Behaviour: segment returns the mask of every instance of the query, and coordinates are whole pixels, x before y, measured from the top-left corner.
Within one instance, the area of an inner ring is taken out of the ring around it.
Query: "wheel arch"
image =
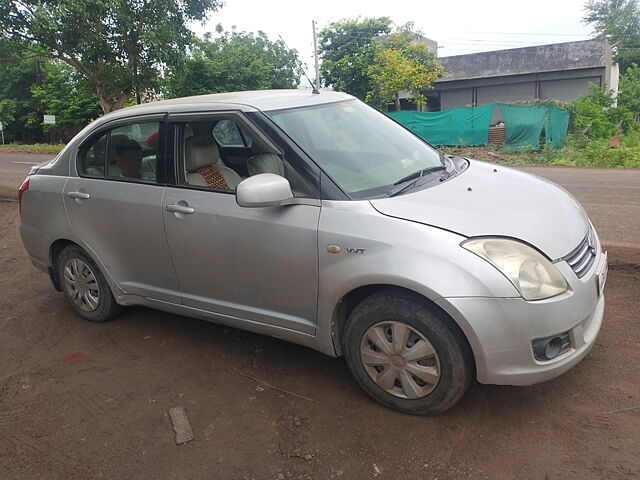
[[[62,287],[59,280],[57,269],[58,258],[61,252],[69,245],[75,245],[82,249],[80,245],[68,239],[56,239],[49,247],[49,262],[48,273],[54,288],[58,291],[62,292]]]
[[[58,291],[62,291],[62,287],[60,284],[57,269],[58,258],[61,252],[67,247],[71,245],[76,246],[84,252],[94,261],[100,272],[104,277],[112,293],[118,302],[121,295],[120,290],[109,274],[107,270],[91,249],[86,248],[78,242],[65,238],[60,238],[51,243],[49,250],[49,263],[48,272],[54,287]]]
[[[364,285],[353,289],[342,296],[335,306],[332,316],[331,323],[331,336],[336,354],[339,356],[343,356],[342,341],[342,337],[348,318],[358,304],[371,296],[385,291],[394,292],[412,297],[419,301],[426,303],[445,318],[449,319],[451,326],[459,332],[460,336],[466,342],[466,346],[471,353],[474,360],[474,367],[476,367],[476,353],[470,340],[465,332],[467,326],[462,326],[450,315],[433,300],[426,296],[416,291],[406,287],[391,284],[379,283],[374,284]]]

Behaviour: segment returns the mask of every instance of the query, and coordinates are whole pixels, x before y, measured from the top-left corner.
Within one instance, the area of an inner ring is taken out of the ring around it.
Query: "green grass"
[[[555,150],[548,145],[543,146],[540,151],[530,152],[512,152],[505,146],[490,145],[479,147],[444,147],[443,150],[448,153],[455,154],[506,165],[553,165],[610,168],[640,168],[640,132],[635,131],[620,137],[621,143],[619,147],[611,147],[608,139],[587,140],[589,139],[575,135],[568,135],[562,148]]]
[[[31,153],[50,154],[54,155],[60,152],[65,146],[64,144],[51,145],[47,144],[34,144],[30,145],[26,144],[15,144],[12,143],[8,144],[0,145],[0,152],[18,152]]]

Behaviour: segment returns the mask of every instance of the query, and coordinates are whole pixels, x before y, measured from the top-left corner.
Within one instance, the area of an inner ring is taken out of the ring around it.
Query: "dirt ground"
[[[138,478],[151,479],[385,479],[628,479],[640,477],[640,409],[610,412],[640,405],[640,248],[609,249],[611,268],[606,290],[607,302],[605,321],[599,339],[589,356],[576,368],[554,381],[526,388],[473,385],[457,407],[438,417],[415,417],[391,411],[371,401],[352,381],[344,362],[282,341],[142,308],[129,308],[121,317],[107,324],[91,324],[76,317],[45,275],[30,265],[19,239],[17,204],[0,202],[0,479]],[[196,440],[178,447],[167,410],[178,405],[186,407]],[[307,400],[261,385],[244,374],[313,400]]]

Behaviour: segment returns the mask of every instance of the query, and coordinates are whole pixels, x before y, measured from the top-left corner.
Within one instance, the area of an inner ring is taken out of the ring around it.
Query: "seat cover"
[[[185,140],[185,164],[187,173],[186,180],[188,184],[202,186],[212,186],[217,187],[217,185],[210,185],[205,178],[198,170],[210,167],[217,169],[225,181],[229,189],[235,189],[242,179],[235,171],[225,165],[220,157],[218,147],[214,139],[210,135],[204,134],[200,134],[189,137]]]
[[[278,155],[271,153],[263,153],[254,156],[249,159],[247,163],[247,169],[250,176],[251,176],[263,173],[271,173],[285,177],[285,170],[283,161]]]

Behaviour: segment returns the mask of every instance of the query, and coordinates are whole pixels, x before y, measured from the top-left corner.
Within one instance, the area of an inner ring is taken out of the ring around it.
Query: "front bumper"
[[[603,320],[605,303],[604,296],[599,294],[598,275],[606,266],[606,257],[600,252],[590,271],[582,279],[578,279],[565,261],[555,265],[570,283],[570,291],[546,300],[529,302],[519,298],[494,298],[478,297],[442,298],[436,302],[460,325],[471,345],[476,362],[477,378],[480,383],[508,385],[529,385],[549,380],[568,371],[585,357],[595,342]],[[569,334],[571,345],[569,349],[553,360],[541,361],[535,359],[532,347],[533,340],[565,333]]]

